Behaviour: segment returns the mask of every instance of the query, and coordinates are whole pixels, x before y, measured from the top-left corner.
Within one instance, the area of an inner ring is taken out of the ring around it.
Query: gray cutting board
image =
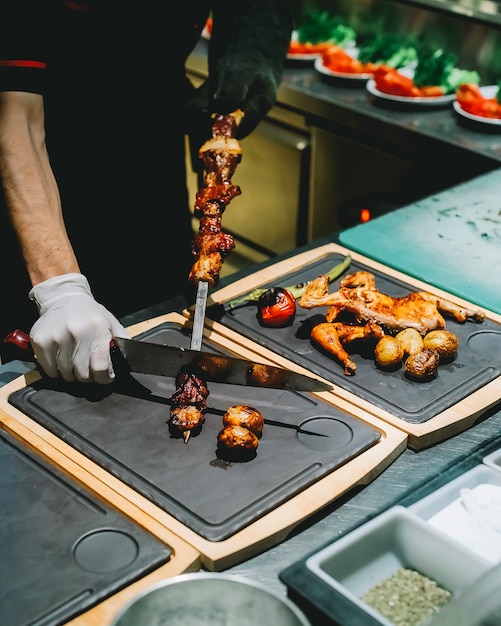
[[[339,236],[339,241],[348,248],[384,264],[499,314],[501,309],[501,173],[495,172],[474,179],[453,188],[344,231]]]

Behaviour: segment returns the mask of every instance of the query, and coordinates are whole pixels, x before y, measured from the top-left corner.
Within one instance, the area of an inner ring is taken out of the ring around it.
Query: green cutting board
[[[501,315],[501,171],[497,170],[450,189],[341,232],[338,239],[345,247]]]

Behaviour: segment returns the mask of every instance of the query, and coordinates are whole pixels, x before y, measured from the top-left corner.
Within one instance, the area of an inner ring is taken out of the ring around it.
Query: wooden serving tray
[[[501,400],[501,315],[485,310],[486,317],[483,323],[467,322],[463,325],[447,318],[447,327],[460,337],[458,356],[450,365],[440,365],[438,377],[431,382],[421,383],[406,380],[402,370],[382,373],[371,358],[358,358],[355,376],[345,376],[342,367],[335,359],[321,353],[311,345],[308,334],[301,331],[308,319],[315,315],[321,322],[328,307],[298,311],[293,326],[287,329],[263,329],[255,318],[255,307],[244,307],[227,312],[225,303],[258,287],[285,286],[312,279],[328,270],[347,255],[351,255],[352,263],[343,275],[363,268],[376,274],[376,287],[389,295],[400,296],[416,290],[424,290],[445,298],[457,304],[475,308],[475,305],[336,244],[332,243],[297,255],[263,269],[210,294],[207,311],[207,328],[278,365],[327,380],[333,384],[333,395],[381,419],[408,434],[408,446],[416,450],[435,444],[472,426],[480,416]],[[193,309],[186,309],[183,314],[190,320]],[[339,279],[331,284],[331,292],[337,289]]]
[[[368,484],[406,449],[407,435],[378,418],[330,393],[310,394],[323,402],[346,414],[349,418],[376,430],[379,434],[377,441],[359,454],[308,486],[224,540],[209,541],[156,503],[154,498],[143,495],[119,478],[116,472],[91,459],[71,444],[76,438],[70,433],[66,441],[9,403],[9,396],[41,380],[38,372],[29,372],[0,389],[0,409],[11,429],[22,429],[36,437],[40,447],[50,459],[53,455],[59,464],[78,477],[83,473],[96,490],[108,497],[118,497],[133,507],[138,519],[147,519],[155,533],[172,533],[190,545],[200,556],[201,563],[209,570],[218,571],[244,560],[284,540],[297,525],[356,486]],[[207,327],[204,331],[204,340],[214,347],[214,351],[236,355],[269,364],[268,358],[257,357],[253,352],[218,335]],[[188,331],[192,323],[185,317],[174,313],[152,319],[128,328],[131,336],[141,335],[163,324],[173,323],[183,325]],[[246,465],[246,471],[252,474],[252,464],[259,464],[259,455]],[[225,471],[218,471],[218,481],[225,481]],[[183,441],[176,441],[177,445],[184,446]],[[145,445],[144,455],[149,452]],[[142,425],[138,419],[138,429]],[[188,446],[183,449],[190,452]]]

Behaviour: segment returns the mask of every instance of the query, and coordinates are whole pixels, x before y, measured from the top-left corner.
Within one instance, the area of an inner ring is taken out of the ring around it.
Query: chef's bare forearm
[[[43,99],[39,94],[16,92],[0,92],[0,172],[8,211],[22,251],[31,281],[35,285],[53,276],[71,272],[79,272],[78,263],[67,234],[63,219],[59,192],[46,149],[45,140]]]

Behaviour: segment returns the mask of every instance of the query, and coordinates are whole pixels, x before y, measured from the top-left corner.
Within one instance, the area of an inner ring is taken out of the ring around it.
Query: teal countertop
[[[496,170],[387,214],[339,233],[339,242],[354,251],[501,315],[501,171]]]

